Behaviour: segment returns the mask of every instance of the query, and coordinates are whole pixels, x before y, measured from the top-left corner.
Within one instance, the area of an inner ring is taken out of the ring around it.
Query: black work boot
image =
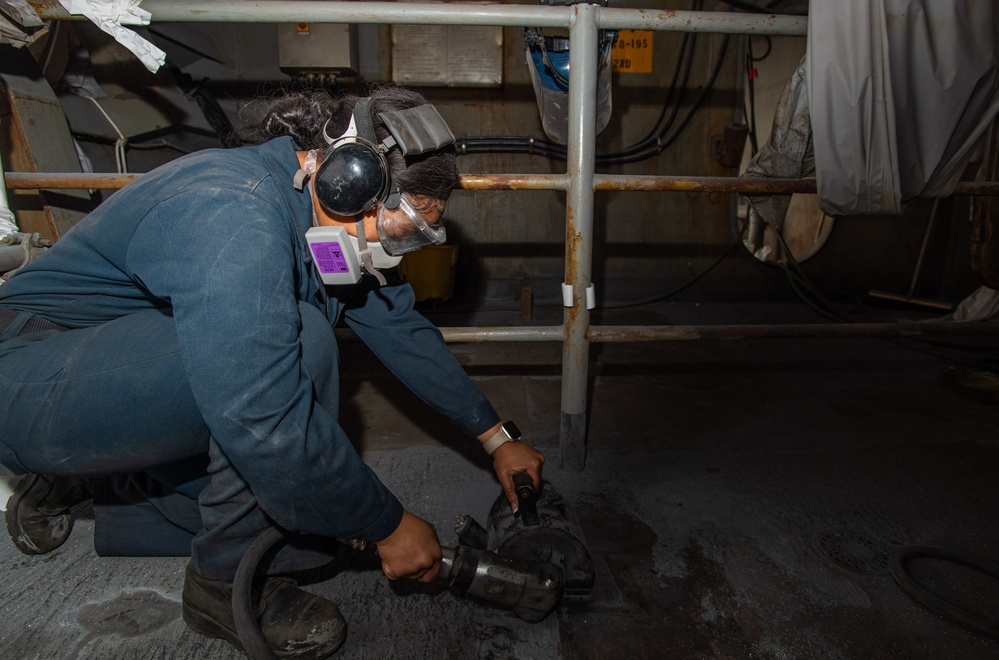
[[[38,555],[47,553],[61,546],[69,536],[73,526],[73,518],[69,511],[75,505],[92,497],[92,489],[89,479],[81,477],[57,477],[29,473],[19,483],[8,501],[5,516],[8,531],[16,547],[26,555]]]
[[[294,580],[283,577],[266,577],[260,590],[254,589],[254,611],[260,631],[275,655],[280,658],[319,660],[331,656],[342,644],[346,635],[346,624],[337,606],[328,600],[298,588]],[[205,636],[226,639],[245,653],[234,622],[232,603],[232,582],[210,580],[197,575],[188,565],[183,592],[183,618],[188,627]]]

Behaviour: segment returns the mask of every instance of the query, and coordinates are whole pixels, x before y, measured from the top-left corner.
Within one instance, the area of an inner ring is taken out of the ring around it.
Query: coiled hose
[[[999,637],[999,622],[976,616],[940,598],[919,584],[906,572],[904,564],[909,560],[925,558],[946,560],[958,563],[999,579],[999,568],[994,564],[982,561],[965,553],[946,548],[927,546],[905,546],[894,551],[890,558],[890,570],[895,580],[909,595],[929,609],[960,625],[992,637]]]

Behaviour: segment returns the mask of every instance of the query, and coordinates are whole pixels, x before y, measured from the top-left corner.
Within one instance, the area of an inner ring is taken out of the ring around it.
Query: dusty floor
[[[889,571],[889,557],[898,547],[920,545],[947,547],[999,565],[999,398],[993,381],[971,381],[996,339],[965,340],[950,362],[884,339],[809,339],[594,345],[586,469],[577,474],[559,469],[560,344],[454,344],[454,351],[504,416],[512,417],[549,456],[546,478],[568,496],[580,517],[598,573],[593,604],[562,608],[540,623],[527,624],[504,610],[439,588],[390,583],[356,556],[338,575],[307,587],[338,602],[348,618],[349,637],[337,658],[435,658],[599,659],[610,658],[997,658],[999,640],[935,614],[904,591]],[[50,555],[30,559],[18,553],[5,534],[0,542],[0,658],[240,658],[226,642],[207,640],[187,630],[178,616],[185,559],[98,558],[93,552],[93,525],[84,506],[70,542]],[[481,452],[407,394],[355,344],[345,345],[345,423],[372,467],[412,510],[437,525],[443,544],[454,544],[453,519],[468,512],[481,521],[499,492]],[[905,564],[916,580],[965,610],[999,625],[999,580],[953,562],[920,558]],[[728,304],[698,306],[677,304],[595,320],[615,324],[764,323],[817,320],[802,308]],[[520,321],[485,314],[473,325],[509,325]],[[449,314],[434,314],[440,325],[457,325]],[[531,324],[558,324],[539,313]]]

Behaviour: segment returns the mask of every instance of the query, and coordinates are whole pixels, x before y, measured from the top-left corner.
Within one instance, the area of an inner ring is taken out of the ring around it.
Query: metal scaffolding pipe
[[[974,337],[999,335],[999,323],[927,321],[923,322],[846,323],[764,324],[654,326],[615,326],[611,325],[589,326],[588,339],[590,343],[657,342],[684,341],[720,341],[766,339],[886,338],[897,337],[942,336]],[[470,326],[466,327],[439,327],[444,339],[448,343],[537,342],[564,342],[564,326]],[[360,340],[350,329],[337,329],[336,334],[339,339]]]
[[[492,342],[561,342],[565,339],[563,326],[498,326],[496,327],[460,327],[440,328],[446,342],[451,343]]]
[[[589,333],[590,342],[692,341],[697,340],[788,339],[842,338],[871,337],[904,337],[926,335],[988,336],[999,335],[999,323],[952,322],[897,322],[891,323],[789,324],[664,326],[591,326]]]
[[[152,22],[254,22],[275,23],[304,21],[320,23],[391,24],[437,24],[551,28],[570,27],[579,5],[561,7],[493,4],[362,2],[342,2],[280,1],[234,2],[230,0],[204,0],[189,2],[170,0],[145,0],[141,7],[150,13]],[[595,25],[603,29],[644,29],[681,32],[700,32],[792,36],[804,36],[807,31],[807,17],[717,12],[604,8],[586,4],[593,12]],[[40,17],[47,20],[74,19],[59,3],[51,0],[29,0]]]
[[[616,175],[594,174],[593,189],[600,191],[691,192],[717,192],[751,194],[781,194],[816,193],[815,179],[681,176]],[[3,172],[8,190],[119,189],[138,178],[141,174],[91,173],[45,173]],[[568,190],[570,178],[563,174],[467,174],[459,176],[457,188],[465,190]],[[957,183],[952,193],[956,196],[999,196],[999,182],[983,182],[967,181]]]
[[[560,465],[571,472],[582,470],[585,458],[586,418],[589,342],[587,336],[590,320],[587,302],[591,279],[592,264],[596,109],[596,99],[599,41],[596,6],[587,4],[574,5],[577,14],[569,30],[571,44],[569,60],[567,173],[569,180],[566,203],[565,279],[563,285],[565,341],[563,345],[560,442]]]

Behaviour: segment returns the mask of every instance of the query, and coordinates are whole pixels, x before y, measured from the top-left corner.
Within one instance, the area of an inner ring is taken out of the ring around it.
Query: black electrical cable
[[[643,152],[627,157],[615,158],[598,156],[597,163],[601,165],[617,165],[637,162],[658,155],[664,150],[670,147],[680,136],[701,106],[712,89],[721,70],[721,66],[725,58],[730,36],[726,34],[722,40],[715,64],[708,80],[686,114],[680,121],[679,125],[668,135],[661,133],[660,139],[655,142],[654,148],[650,148]]]
[[[203,88],[206,78],[196,83],[192,77],[173,64],[168,61],[167,66],[183,92],[197,103],[206,120],[216,133],[223,147],[230,148],[241,146],[243,142],[229,119],[224,110],[215,98]]]
[[[853,323],[857,321],[850,314],[839,310],[828,298],[815,287],[794,258],[779,231],[774,231],[782,249],[783,259],[776,264],[785,272],[790,286],[799,299],[817,314],[837,323]],[[971,361],[955,356],[954,351],[979,355],[987,349],[977,345],[973,346],[957,345],[935,337],[917,337],[884,337],[885,340],[907,349],[927,355],[944,361],[978,369],[983,368],[989,370],[988,363],[989,358],[981,358]],[[858,299],[856,307],[863,307]]]
[[[658,145],[663,135],[671,128],[680,109],[683,93],[687,88],[692,70],[697,39],[697,33],[684,33],[672,75],[660,113],[647,134],[631,145],[620,150],[597,155],[598,160],[630,156],[653,145]],[[691,11],[698,11],[702,6],[702,0],[694,0],[691,6]],[[669,118],[664,121],[667,111],[672,107]]]
[[[664,301],[674,297],[697,283],[709,274],[735,252],[743,239],[745,224],[743,230],[732,245],[719,257],[715,261],[702,271],[682,284],[664,293],[652,297],[637,301],[608,305],[600,305],[599,310],[621,309],[637,307]]]
[[[768,8],[764,5],[760,5],[750,2],[747,0],[720,0],[720,1],[733,7],[739,9],[753,13],[770,13]]]
[[[696,40],[696,34],[684,33],[679,50],[679,52],[667,90],[665,99],[659,114],[648,133],[633,144],[641,144],[655,137],[658,133],[668,110],[671,105],[674,109],[670,119],[667,124],[671,124],[678,110],[681,93],[674,101],[673,97],[677,90],[677,81],[683,67],[684,71],[684,81],[681,86],[685,86],[691,68],[690,64],[693,56],[693,44]],[[688,44],[690,44],[690,51],[688,54]],[[686,60],[687,66],[682,65]]]
[[[907,546],[897,549],[890,555],[890,570],[897,583],[912,597],[927,608],[964,627],[992,637],[999,637],[999,622],[975,615],[948,602],[934,594],[914,580],[905,569],[905,562],[915,559],[937,559],[955,562],[976,570],[990,576],[995,579],[999,579],[999,566],[980,560],[965,553],[951,549],[931,546]]]
[[[680,90],[686,89],[692,67],[696,37],[685,33],[667,96],[659,116],[648,134],[633,144],[620,150],[596,154],[596,165],[617,165],[638,162],[658,155],[675,142],[700,108],[717,79],[724,61],[730,36],[725,34],[714,67],[699,95],[675,129],[670,131],[679,112],[683,92],[676,93],[676,80],[682,75]],[[455,142],[460,154],[489,153],[525,153],[544,156],[557,160],[564,160],[566,156],[566,146],[533,138],[518,138],[483,136],[466,136]],[[701,6],[701,0],[694,0],[692,6],[695,10]],[[673,108],[669,118],[663,123],[669,108]]]
[[[775,12],[774,9],[781,4],[783,4],[783,0],[773,0],[759,4],[754,3],[748,0],[720,0],[720,1],[733,7],[739,9],[753,13],[764,13],[769,14],[774,13],[778,13],[782,15],[800,15],[807,12],[807,10],[802,11],[782,12]]]

